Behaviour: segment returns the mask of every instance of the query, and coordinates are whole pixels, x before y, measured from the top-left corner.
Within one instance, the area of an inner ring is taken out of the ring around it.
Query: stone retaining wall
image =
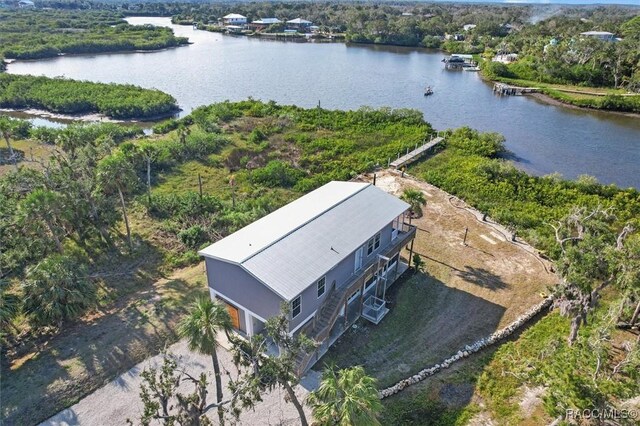
[[[379,394],[380,399],[384,399],[401,391],[410,386],[418,383],[459,361],[487,347],[507,338],[544,310],[550,307],[553,301],[553,297],[547,297],[544,301],[532,307],[507,326],[495,332],[489,336],[481,339],[470,345],[466,346],[455,354],[446,359],[440,363],[424,369],[420,371],[416,374],[400,381],[394,385],[380,391]]]

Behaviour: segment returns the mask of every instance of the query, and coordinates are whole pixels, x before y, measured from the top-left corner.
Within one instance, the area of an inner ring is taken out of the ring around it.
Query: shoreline
[[[566,102],[561,101],[543,93],[529,93],[523,96],[528,96],[550,105],[563,107],[575,110],[579,110],[593,112],[599,112],[633,118],[640,118],[640,113],[629,112],[604,109],[583,107],[579,106]]]
[[[54,60],[58,58],[81,56],[106,55],[115,54],[125,54],[148,53],[152,53],[165,51],[191,45],[194,43],[188,40],[188,42],[174,46],[168,46],[157,49],[151,49],[119,50],[95,52],[69,53],[60,53],[53,56],[48,56],[40,58],[24,59],[14,58],[4,59],[5,64],[8,66],[16,62],[33,62],[47,60]],[[5,72],[11,73],[7,69]]]
[[[29,118],[39,118],[54,121],[60,121],[61,123],[74,122],[99,123],[139,124],[148,123],[155,123],[175,116],[182,110],[179,108],[171,113],[145,118],[119,119],[115,119],[102,114],[93,112],[81,114],[67,114],[57,113],[35,108],[0,108],[0,112],[5,113],[14,113],[26,115]]]

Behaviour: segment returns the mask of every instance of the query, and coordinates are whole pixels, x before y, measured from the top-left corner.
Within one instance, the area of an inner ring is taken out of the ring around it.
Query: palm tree
[[[78,317],[89,308],[95,305],[96,297],[96,287],[94,282],[88,278],[87,267],[71,257],[58,254],[54,254],[46,258],[35,266],[28,269],[26,279],[23,283],[23,307],[31,322],[35,325],[56,325],[60,327],[64,321]]]
[[[339,370],[334,366],[330,366],[323,372],[321,384],[317,390],[310,393],[306,403],[312,408],[313,415],[318,424],[323,426],[344,425],[360,426],[381,425],[376,416],[382,408],[376,385],[376,380],[366,375],[364,369],[360,366]]]
[[[22,301],[20,297],[5,290],[4,286],[8,285],[8,281],[0,280],[0,328],[3,330],[13,329],[16,334],[19,334],[19,329],[14,325],[13,321],[20,311]],[[2,333],[0,333],[0,339],[2,339]]]
[[[19,208],[24,217],[26,225],[32,226],[39,222],[43,223],[53,238],[56,248],[59,253],[63,253],[63,246],[59,235],[57,234],[64,232],[58,224],[61,213],[63,207],[61,197],[55,192],[44,189],[36,189],[20,202]]]
[[[405,189],[401,197],[400,198],[406,202],[410,204],[410,208],[413,214],[418,218],[422,216],[422,206],[426,205],[426,200],[423,193],[416,189],[408,188],[410,189]]]
[[[156,159],[158,155],[158,150],[154,144],[150,143],[146,143],[139,146],[139,151],[145,161],[146,165],[146,180],[148,201],[148,205],[151,206],[151,165]]]
[[[6,143],[9,153],[10,160],[12,160],[16,170],[18,169],[17,160],[14,151],[10,142],[10,139],[13,137],[14,127],[11,119],[7,117],[3,116],[0,119],[0,131]]]
[[[124,196],[125,192],[134,185],[137,178],[131,164],[124,154],[118,153],[106,157],[98,163],[98,176],[104,189],[108,191],[116,190],[118,194],[121,206],[127,234],[127,239],[130,250],[134,250],[131,238],[131,233]]]
[[[218,415],[221,426],[224,423],[224,411],[221,404],[223,395],[220,368],[217,353],[218,346],[217,335],[220,332],[227,332],[232,328],[231,319],[226,309],[222,304],[213,301],[209,298],[204,296],[197,299],[193,305],[190,313],[180,323],[178,329],[178,334],[183,338],[187,338],[189,349],[203,354],[207,354],[211,356],[215,375],[216,391],[216,395],[218,407]]]

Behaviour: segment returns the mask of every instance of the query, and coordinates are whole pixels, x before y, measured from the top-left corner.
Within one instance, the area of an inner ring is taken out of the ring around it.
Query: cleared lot
[[[341,367],[358,364],[363,365],[368,373],[378,378],[380,387],[386,386],[444,358],[461,348],[507,324],[540,300],[542,295],[556,280],[548,263],[538,257],[535,251],[523,242],[513,243],[509,232],[491,221],[483,222],[480,214],[470,209],[461,201],[426,183],[385,171],[376,175],[376,185],[399,196],[405,188],[416,188],[423,192],[427,201],[422,218],[412,220],[418,228],[414,249],[425,260],[425,271],[397,282],[388,294],[391,311],[377,327],[362,320],[339,341],[315,368],[320,369],[324,363],[334,362]],[[365,176],[363,180],[371,180],[373,176]],[[464,245],[465,228],[467,235]]]

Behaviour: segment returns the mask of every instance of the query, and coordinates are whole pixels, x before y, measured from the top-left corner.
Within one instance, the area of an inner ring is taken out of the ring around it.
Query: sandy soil
[[[538,256],[535,249],[519,238],[511,242],[512,232],[488,218],[482,221],[483,215],[460,200],[434,186],[406,175],[402,177],[394,172],[385,170],[376,174],[376,186],[400,197],[405,188],[416,188],[423,192],[427,202],[423,209],[423,216],[412,221],[418,228],[413,250],[420,254],[426,262],[426,272],[450,286],[506,308],[498,326],[502,327],[512,321],[532,305],[540,301],[547,288],[557,282],[557,277],[551,272],[551,264]],[[363,180],[372,181],[373,176],[363,176]],[[465,231],[467,235],[464,245]]]

